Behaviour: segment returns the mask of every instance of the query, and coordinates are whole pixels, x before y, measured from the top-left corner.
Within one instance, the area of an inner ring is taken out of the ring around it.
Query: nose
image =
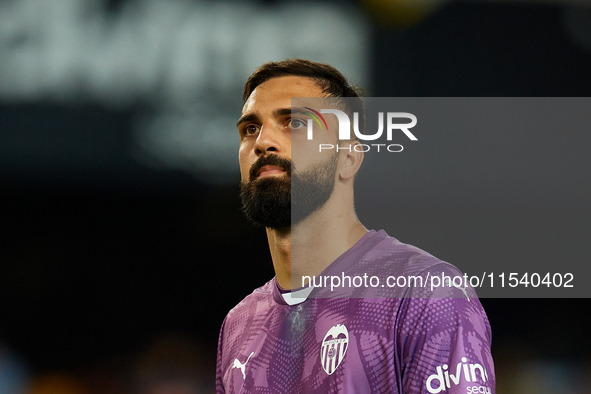
[[[280,131],[278,130],[276,125],[270,124],[263,124],[261,128],[257,137],[256,142],[254,147],[256,156],[262,156],[270,153],[271,152],[278,153],[282,150]]]

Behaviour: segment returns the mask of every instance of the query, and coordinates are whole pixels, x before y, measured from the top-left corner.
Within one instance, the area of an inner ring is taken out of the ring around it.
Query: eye
[[[244,134],[248,136],[256,134],[259,130],[260,129],[259,126],[252,124],[248,124],[250,125],[246,125],[243,130]]]
[[[305,127],[306,127],[306,123],[303,121],[298,119],[292,118],[289,122],[289,127],[292,129],[299,129]]]

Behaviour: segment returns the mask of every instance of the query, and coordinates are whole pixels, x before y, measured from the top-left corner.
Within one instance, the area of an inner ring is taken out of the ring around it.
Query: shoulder
[[[233,308],[229,311],[226,317],[226,321],[230,320],[234,321],[238,320],[242,320],[248,316],[261,312],[270,307],[272,301],[273,293],[274,279],[272,279],[262,286],[256,289],[242,300]]]
[[[259,321],[264,321],[263,317],[270,313],[273,309],[274,302],[273,299],[273,289],[276,280],[272,279],[264,285],[256,289],[242,300],[233,308],[227,314],[222,324],[220,335],[220,342],[229,338],[240,335],[247,330],[252,328],[257,325]]]
[[[466,285],[462,272],[452,264],[448,263],[417,247],[403,243],[393,237],[388,236],[383,230],[377,233],[381,239],[370,248],[366,249],[358,261],[348,267],[344,267],[347,274],[373,278],[373,283],[378,285],[374,287],[366,287],[363,296],[369,296],[401,298],[411,297],[428,298],[432,297],[475,298],[476,296],[472,289]]]
[[[363,261],[386,264],[392,268],[398,268],[407,271],[411,271],[417,273],[429,268],[440,264],[444,262],[427,252],[415,246],[401,242],[397,239],[386,234],[385,238],[371,249],[363,258]]]

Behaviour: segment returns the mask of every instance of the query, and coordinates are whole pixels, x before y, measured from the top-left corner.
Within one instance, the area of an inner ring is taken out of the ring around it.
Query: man
[[[314,133],[314,145],[309,142],[306,125],[314,107],[292,107],[292,97],[309,97],[328,101],[347,113],[352,113],[351,100],[360,100],[357,93],[337,70],[330,66],[299,59],[264,64],[252,74],[245,86],[242,115],[239,120],[241,188],[244,212],[249,219],[265,227],[276,276],[265,285],[257,289],[228,313],[220,333],[217,367],[217,393],[494,393],[495,379],[490,347],[491,339],[490,327],[482,306],[469,286],[452,284],[435,290],[415,284],[393,288],[363,289],[353,294],[342,288],[331,297],[331,289],[302,286],[318,276],[360,276],[379,273],[383,276],[427,279],[431,276],[462,276],[457,269],[419,249],[399,242],[382,231],[367,231],[354,212],[353,183],[363,159],[362,149],[356,149],[357,140],[337,141],[335,120],[327,116],[325,133]],[[339,144],[339,151],[318,153],[318,143]]]

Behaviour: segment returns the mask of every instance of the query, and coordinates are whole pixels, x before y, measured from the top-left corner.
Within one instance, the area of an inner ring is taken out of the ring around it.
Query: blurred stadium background
[[[244,220],[239,210],[236,120],[241,108],[241,88],[248,75],[263,62],[299,56],[332,64],[375,96],[591,96],[591,9],[585,0],[458,1],[428,0],[241,1],[169,0],[0,0],[0,170],[2,239],[0,248],[0,393],[50,394],[105,393],[180,394],[213,392],[215,352],[219,327],[227,311],[252,290],[274,276],[264,233]],[[591,303],[586,299],[483,299],[492,327],[498,393],[591,393],[591,345],[588,315]],[[392,235],[454,263],[477,257],[494,241],[474,236],[482,226],[522,240],[512,246],[534,259],[549,253],[559,266],[561,255],[585,265],[589,259],[589,207],[582,203],[574,206],[558,198],[524,212],[524,204],[480,207],[466,197],[449,206],[405,204]],[[530,136],[560,141],[561,129],[555,135]],[[554,236],[561,236],[559,245],[552,247]]]

